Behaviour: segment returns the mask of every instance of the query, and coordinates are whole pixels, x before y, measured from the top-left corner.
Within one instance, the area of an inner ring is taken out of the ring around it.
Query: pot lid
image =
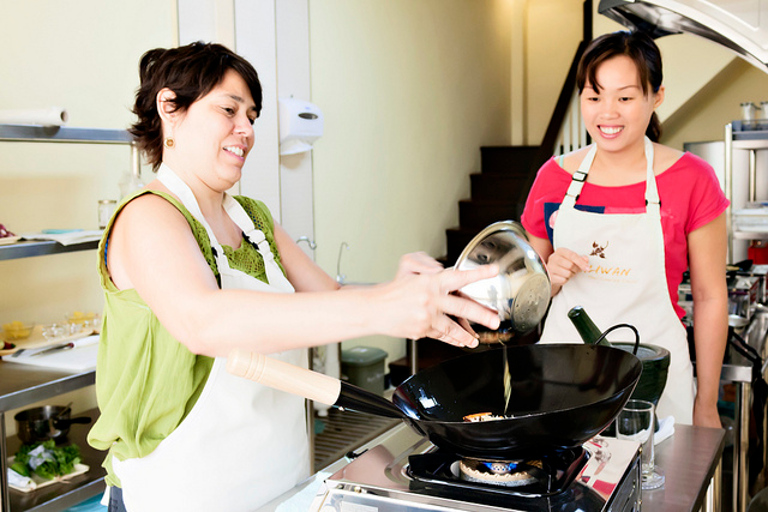
[[[728,1],[698,0],[601,0],[597,12],[632,29],[645,31],[655,38],[671,34],[690,33],[709,39],[730,49],[754,65],[768,72],[768,0],[756,0],[749,2],[732,0]]]

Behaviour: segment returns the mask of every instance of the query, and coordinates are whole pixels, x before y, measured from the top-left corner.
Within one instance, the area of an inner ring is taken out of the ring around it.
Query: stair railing
[[[572,96],[555,144],[553,149],[552,154],[557,155],[562,155],[581,148],[589,144],[588,134],[581,115],[579,94],[578,90],[574,89]]]

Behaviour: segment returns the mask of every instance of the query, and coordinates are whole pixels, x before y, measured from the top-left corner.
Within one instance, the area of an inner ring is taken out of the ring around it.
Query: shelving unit
[[[26,494],[9,491],[7,475],[7,461],[20,444],[17,437],[8,438],[5,426],[5,412],[95,384],[95,370],[75,373],[24,365],[0,360],[0,373],[3,377],[0,381],[0,512],[32,511],[37,512],[60,512],[104,491],[105,472],[101,465],[104,454],[90,448],[85,441],[87,429],[74,425],[68,437],[81,448],[83,462],[89,466],[89,471],[67,483],[60,483]],[[0,125],[0,142],[129,145],[132,171],[135,176],[140,176],[139,150],[128,131],[86,128]],[[17,243],[0,246],[0,261],[97,249],[98,241],[65,246],[53,241],[22,241]],[[94,410],[86,412],[93,420],[98,416],[98,411]]]
[[[60,483],[26,494],[9,490],[7,479],[7,461],[16,451],[21,444],[16,436],[8,438],[5,429],[5,412],[95,384],[95,370],[74,373],[7,362],[0,362],[0,372],[3,376],[0,386],[0,455],[2,506],[3,512],[12,511],[57,512],[82,502],[91,497],[103,492],[105,471],[101,466],[104,454],[89,447],[85,440],[88,426],[72,425],[68,438],[80,447],[83,461],[91,469],[85,474],[77,477],[68,483]],[[98,411],[93,410],[84,413],[95,420],[98,415]]]
[[[757,190],[757,151],[768,149],[768,130],[744,130],[740,121],[734,121],[725,125],[725,173],[724,185],[726,197],[733,203],[733,150],[745,150],[749,152],[748,180],[748,201],[755,201]],[[727,215],[728,241],[728,261],[733,264],[733,240],[768,240],[768,233],[735,231],[733,223],[733,207],[729,206]]]

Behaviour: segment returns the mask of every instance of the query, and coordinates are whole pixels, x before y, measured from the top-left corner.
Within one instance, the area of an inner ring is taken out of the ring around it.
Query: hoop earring
[[[168,137],[164,139],[163,143],[164,147],[169,148],[175,147],[174,146],[175,142],[173,138],[169,137]]]

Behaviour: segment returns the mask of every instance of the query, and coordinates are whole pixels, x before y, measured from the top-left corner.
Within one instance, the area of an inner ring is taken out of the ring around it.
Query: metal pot
[[[90,424],[91,418],[83,417],[70,418],[71,410],[70,406],[59,406],[48,405],[24,410],[13,416],[17,423],[18,437],[24,443],[30,443],[51,440],[61,441],[66,439],[71,424]]]
[[[540,323],[548,308],[551,296],[551,283],[542,261],[536,252],[529,244],[524,230],[518,223],[511,221],[502,221],[490,225],[477,234],[461,253],[455,265],[457,270],[467,270],[494,263],[499,265],[499,273],[496,277],[475,282],[460,289],[464,295],[484,305],[497,311],[502,322],[499,331],[523,334],[531,331]],[[479,326],[473,326],[480,331],[485,330]]]

